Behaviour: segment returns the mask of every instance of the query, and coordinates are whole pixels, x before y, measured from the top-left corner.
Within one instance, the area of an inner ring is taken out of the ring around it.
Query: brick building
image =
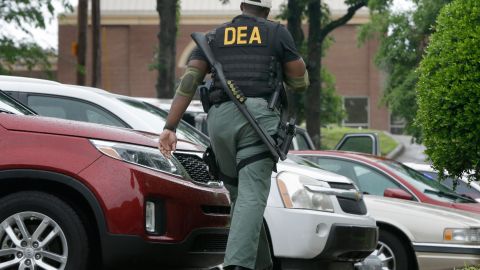
[[[101,0],[102,16],[102,66],[103,88],[113,92],[132,96],[155,97],[156,71],[149,68],[157,46],[157,38],[159,20],[156,11],[156,0]],[[338,93],[343,97],[348,116],[344,124],[353,127],[365,127],[384,130],[391,130],[390,115],[387,109],[380,102],[382,95],[382,74],[375,66],[373,61],[378,45],[377,41],[370,41],[361,47],[357,47],[357,27],[369,21],[368,10],[362,8],[348,24],[332,32],[335,42],[329,49],[323,63],[335,76]],[[177,76],[181,75],[194,44],[190,37],[190,33],[196,31],[205,32],[239,14],[240,0],[232,0],[226,5],[219,4],[219,0],[182,0],[182,15],[180,20],[177,44]],[[59,20],[59,53],[57,77],[61,83],[75,83],[76,60],[71,49],[76,39],[76,14],[67,14]],[[347,12],[342,0],[328,0],[334,18]],[[281,4],[285,4],[286,0],[273,0],[274,5],[271,18],[278,14]],[[87,73],[87,83],[90,77]]]

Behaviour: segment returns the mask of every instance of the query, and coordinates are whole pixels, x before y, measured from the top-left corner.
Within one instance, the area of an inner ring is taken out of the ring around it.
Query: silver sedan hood
[[[475,213],[418,202],[370,195],[365,195],[364,199],[369,211],[377,221],[384,221],[389,223],[400,224],[404,227],[408,228],[412,233],[417,232],[425,233],[425,228],[434,228],[440,226],[444,228],[480,227],[480,215]]]

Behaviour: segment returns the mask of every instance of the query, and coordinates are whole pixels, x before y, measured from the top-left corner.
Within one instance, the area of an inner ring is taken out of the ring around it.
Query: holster
[[[277,144],[281,150],[285,155],[287,155],[290,149],[293,139],[296,135],[296,130],[295,119],[292,118],[290,121],[286,123],[282,121],[281,120],[278,129],[276,139]]]
[[[203,156],[203,160],[206,164],[209,172],[214,179],[219,179],[220,174],[220,170],[218,166],[214,152],[212,147],[210,145],[206,150]]]
[[[208,112],[212,105],[210,101],[209,92],[210,92],[211,82],[210,83],[206,83],[203,85],[199,87],[199,92],[200,100],[202,104],[203,109],[205,113],[209,113]]]

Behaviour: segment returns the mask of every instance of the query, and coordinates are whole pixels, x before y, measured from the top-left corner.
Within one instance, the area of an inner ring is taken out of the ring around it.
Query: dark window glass
[[[354,136],[356,137],[351,137],[347,138],[344,142],[339,148],[338,150],[345,151],[359,152],[360,153],[375,154],[373,148],[373,141],[371,137],[365,136]]]
[[[297,150],[311,150],[307,140],[304,134],[297,134],[296,137],[295,136],[297,142],[298,148]]]
[[[392,113],[390,116],[390,132],[393,134],[403,134],[406,124],[406,122],[404,118],[397,116],[396,116]]]
[[[347,115],[347,117],[344,122],[344,125],[350,127],[356,127],[369,128],[369,102],[367,97],[344,97],[344,105]]]
[[[64,119],[100,124],[121,127],[127,127],[113,115],[105,110],[89,103],[74,99],[51,96],[29,95],[27,99],[28,106],[38,113],[39,115]]]

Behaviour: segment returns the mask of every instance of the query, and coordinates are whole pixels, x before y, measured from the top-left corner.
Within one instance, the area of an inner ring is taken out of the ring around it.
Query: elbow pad
[[[187,67],[186,71],[182,77],[180,82],[176,90],[176,94],[187,97],[193,97],[199,84],[201,83],[204,77],[204,74],[198,69],[194,67]]]
[[[310,83],[309,78],[308,71],[306,70],[304,75],[300,77],[290,77],[286,76],[285,82],[287,86],[291,89],[296,92],[302,92],[306,90],[309,87]]]

